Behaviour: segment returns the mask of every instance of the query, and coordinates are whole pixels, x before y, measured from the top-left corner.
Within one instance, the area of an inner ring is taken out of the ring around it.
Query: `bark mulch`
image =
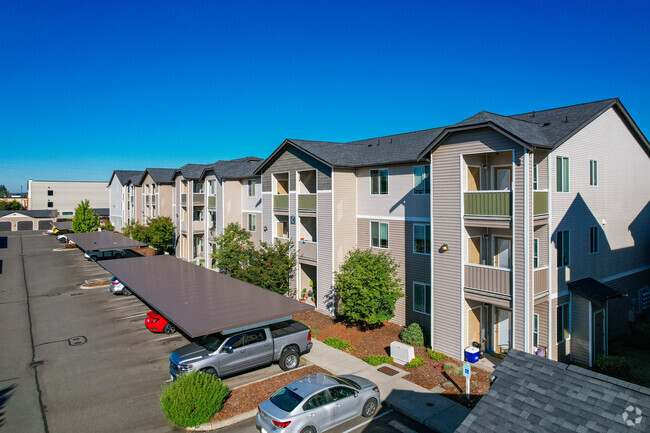
[[[310,365],[309,366],[288,372],[265,380],[240,387],[232,390],[221,411],[214,415],[210,422],[221,421],[246,412],[256,409],[259,404],[273,395],[277,390],[298,379],[313,373],[322,373],[331,374],[318,366]]]
[[[138,247],[131,249],[135,252],[143,256],[153,256],[157,254],[157,250],[148,246],[144,246],[146,247]]]
[[[394,341],[400,341],[399,335],[404,328],[398,325],[385,321],[382,327],[370,330],[361,329],[357,327],[315,311],[311,311],[306,313],[295,315],[294,319],[302,322],[312,329],[312,338],[322,341],[329,337],[335,337],[349,342],[353,346],[345,351],[350,354],[361,359],[367,356],[378,355],[390,355],[390,343]],[[424,365],[415,368],[407,369],[400,365],[393,362],[392,366],[410,372],[403,378],[424,388],[431,389],[446,383],[442,395],[453,400],[466,404],[465,393],[465,378],[462,374],[462,362],[448,357],[438,360],[431,360],[425,347],[415,347],[415,354],[423,359]],[[489,388],[489,372],[473,366],[471,382],[471,404],[475,404]]]
[[[109,286],[110,284],[110,280],[97,280],[99,281],[95,281],[83,284],[83,286],[87,288],[90,287],[94,287]]]

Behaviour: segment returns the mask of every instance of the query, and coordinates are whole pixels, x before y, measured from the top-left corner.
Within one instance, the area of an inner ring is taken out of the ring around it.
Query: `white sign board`
[[[464,362],[463,365],[463,376],[465,376],[467,378],[471,378],[471,364],[467,362]]]

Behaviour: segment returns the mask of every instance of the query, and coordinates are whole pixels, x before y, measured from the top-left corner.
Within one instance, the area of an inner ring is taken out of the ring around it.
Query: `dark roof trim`
[[[298,145],[290,139],[285,139],[283,143],[267,158],[264,161],[254,172],[255,175],[261,175],[280,155],[288,146],[292,146],[298,149],[311,157],[324,164],[330,167],[334,167],[330,162],[326,161],[310,152]]]
[[[610,287],[590,277],[587,277],[579,280],[567,283],[567,286],[570,291],[596,304],[600,305],[607,300],[622,297],[622,294]]]
[[[618,98],[616,98],[616,104],[613,105],[618,114],[623,118],[633,136],[641,143],[650,158],[650,143]]]

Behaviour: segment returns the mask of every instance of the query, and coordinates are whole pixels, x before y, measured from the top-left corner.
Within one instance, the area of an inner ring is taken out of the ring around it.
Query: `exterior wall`
[[[164,184],[157,184],[157,203],[156,208],[158,217],[168,217],[173,219],[173,197],[174,189],[172,185]]]
[[[272,174],[285,172],[289,173],[289,191],[296,191],[296,171],[317,169],[317,190],[332,190],[331,179],[331,168],[292,146],[290,146],[262,173],[262,186],[263,192],[272,192]]]
[[[242,220],[242,186],[239,180],[223,180],[224,192],[224,202],[223,206],[224,218],[224,227],[231,223],[237,223],[242,226],[244,226]]]
[[[19,213],[10,214],[0,217],[0,221],[3,227],[8,221],[11,225],[11,231],[18,231],[18,223],[23,221],[32,223],[33,230],[39,230],[39,221],[55,221],[55,218],[34,218],[27,216],[23,215]]]
[[[571,342],[570,337],[567,341],[560,343],[557,342],[557,322],[556,318],[558,305],[565,304],[570,304],[570,299],[569,295],[565,295],[558,298],[552,298],[551,303],[550,316],[551,332],[550,336],[551,348],[551,359],[562,362],[566,362],[570,361],[571,351]]]
[[[357,191],[356,187],[357,181],[355,170],[350,170],[336,169],[333,174],[334,210],[333,208],[334,228],[334,269],[338,270],[348,252],[357,247]]]
[[[110,222],[115,226],[116,230],[121,231],[123,226],[123,188],[117,177],[113,176],[109,188],[109,212]]]
[[[57,209],[60,215],[68,217],[72,216],[76,206],[84,199],[88,199],[91,208],[110,208],[108,182],[62,181],[44,181],[28,180],[29,210],[38,210]],[[48,190],[53,190],[53,196],[48,196]],[[52,207],[48,207],[48,202],[53,202]]]
[[[534,314],[539,314],[539,335],[538,333],[539,346],[543,347],[548,349],[548,335],[549,337],[548,329],[549,321],[548,300],[548,296],[542,299],[537,301],[534,306]],[[548,358],[548,351],[547,356]]]
[[[571,316],[572,328],[571,341],[572,361],[580,363],[588,366],[590,362],[590,306],[591,302],[577,295],[573,295],[571,303]]]
[[[317,255],[318,259],[317,264],[317,300],[316,309],[327,314],[334,314],[334,294],[333,287],[334,283],[333,276],[333,247],[334,231],[332,214],[333,210],[332,207],[333,201],[332,192],[318,192],[317,197]],[[295,233],[294,226],[290,226],[290,231]],[[322,184],[331,183],[329,175],[327,181]],[[320,178],[320,173],[318,173],[316,178]]]
[[[255,180],[255,195],[251,196],[248,195],[248,179],[244,179],[240,180],[241,188],[241,225],[246,228],[248,228],[248,215],[253,213],[256,217],[256,230],[251,233],[251,239],[256,245],[261,241],[262,235],[262,192],[261,177],[258,177],[250,180]]]
[[[610,340],[614,339],[623,335],[629,331],[629,314],[632,299],[638,299],[638,290],[650,285],[650,268],[628,275],[617,277],[613,279],[605,279],[600,281],[625,296],[618,299],[608,300],[608,335]]]

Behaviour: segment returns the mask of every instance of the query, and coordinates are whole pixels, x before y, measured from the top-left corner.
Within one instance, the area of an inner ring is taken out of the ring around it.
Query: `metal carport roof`
[[[175,257],[162,255],[101,262],[99,264],[115,276],[135,294],[192,338],[279,319],[313,309],[313,307],[287,297],[179,259]]]
[[[70,221],[51,221],[51,226],[60,230],[71,230],[72,228],[72,222]]]
[[[97,232],[79,233],[68,234],[68,239],[75,243],[79,248],[85,251],[92,250],[121,249],[128,249],[146,246],[146,244],[140,242],[110,231],[95,231]]]

